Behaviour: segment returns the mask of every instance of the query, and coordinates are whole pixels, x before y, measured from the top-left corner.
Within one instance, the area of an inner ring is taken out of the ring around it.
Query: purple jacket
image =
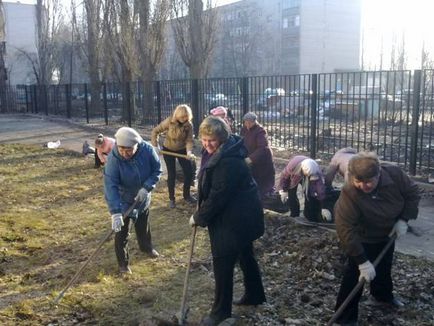
[[[273,162],[273,154],[271,149],[268,144],[267,133],[265,129],[258,123],[250,129],[243,127],[241,131],[241,135],[244,139],[244,145],[248,151],[248,156],[252,162],[251,170],[254,178],[258,185],[259,190],[262,195],[274,190],[275,176],[275,170]]]
[[[290,189],[296,188],[303,179],[305,177],[301,171],[301,162],[306,159],[309,159],[309,157],[301,155],[297,155],[292,157],[282,172],[280,178],[279,189],[286,191]],[[320,179],[313,181],[309,181],[309,194],[313,197],[315,197],[319,200],[325,200],[325,189],[322,172],[317,175]]]

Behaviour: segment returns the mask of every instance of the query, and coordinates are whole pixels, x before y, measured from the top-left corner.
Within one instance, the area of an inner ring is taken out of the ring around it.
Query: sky
[[[408,63],[407,69],[420,68],[421,56],[423,44],[434,59],[434,37],[431,35],[434,30],[434,20],[432,16],[434,12],[434,0],[361,0],[362,4],[362,34],[365,69],[380,69],[380,62],[381,52],[383,52],[383,69],[388,69],[390,62],[391,47],[392,42],[398,43],[402,43],[403,35],[405,36],[405,44]],[[240,0],[214,0],[218,5],[222,5],[238,1]],[[35,3],[37,0],[21,0],[20,3]],[[70,7],[70,0],[62,0],[65,7]],[[4,0],[4,2],[14,2],[16,1]],[[77,4],[81,0],[75,0]]]

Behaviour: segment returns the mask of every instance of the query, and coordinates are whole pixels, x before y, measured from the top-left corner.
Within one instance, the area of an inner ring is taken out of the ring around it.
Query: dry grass
[[[133,274],[127,278],[118,278],[112,238],[106,243],[78,280],[67,292],[57,308],[51,303],[110,229],[110,219],[103,196],[102,171],[93,169],[93,163],[72,152],[22,145],[0,145],[0,177],[3,191],[0,200],[0,325],[75,324],[128,325],[141,323],[146,325],[153,315],[167,320],[179,310],[185,271],[185,261],[189,247],[191,229],[188,225],[188,219],[195,208],[179,202],[176,210],[167,209],[165,182],[160,183],[154,194],[151,215],[154,244],[162,255],[161,259],[151,260],[138,251],[134,231],[130,243]],[[199,320],[201,314],[208,310],[212,295],[212,277],[197,268],[193,270],[191,282],[191,295],[200,300],[189,314],[190,320]],[[209,252],[207,234],[202,229],[198,233],[195,266],[209,266]]]

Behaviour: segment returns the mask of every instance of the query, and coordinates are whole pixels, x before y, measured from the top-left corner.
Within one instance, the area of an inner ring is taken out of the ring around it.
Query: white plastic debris
[[[54,149],[58,148],[59,147],[61,143],[60,140],[55,141],[57,142],[48,142],[47,144],[47,148]]]

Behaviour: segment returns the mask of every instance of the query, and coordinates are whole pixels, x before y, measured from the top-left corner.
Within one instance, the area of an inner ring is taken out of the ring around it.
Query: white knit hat
[[[253,122],[257,120],[257,115],[255,113],[251,112],[247,112],[243,117],[243,121],[253,121]]]
[[[137,131],[131,128],[127,127],[122,127],[116,132],[115,136],[116,140],[116,144],[119,146],[126,147],[133,147],[138,143],[142,141],[142,138]]]
[[[304,175],[309,176],[309,179],[313,181],[314,180],[318,180],[319,178],[320,170],[319,166],[314,160],[309,158],[310,159],[306,159],[301,162],[301,169]]]

